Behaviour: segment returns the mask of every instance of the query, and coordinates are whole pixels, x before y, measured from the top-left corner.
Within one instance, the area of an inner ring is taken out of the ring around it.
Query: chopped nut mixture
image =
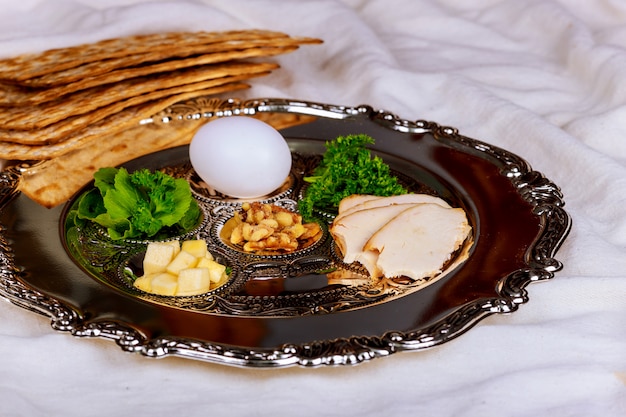
[[[241,245],[246,252],[273,251],[287,253],[306,247],[321,237],[322,231],[318,223],[302,223],[302,217],[298,214],[282,207],[271,204],[264,204],[257,202],[243,204],[242,209],[235,217],[237,224],[233,229],[229,238],[231,243],[235,245]]]

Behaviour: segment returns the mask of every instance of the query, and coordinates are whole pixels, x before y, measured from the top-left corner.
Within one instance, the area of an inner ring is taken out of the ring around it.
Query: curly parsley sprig
[[[404,194],[408,192],[391,173],[388,165],[378,156],[372,156],[370,150],[365,147],[374,143],[374,139],[364,133],[339,137],[326,143],[326,150],[318,167],[313,171],[313,175],[303,179],[309,184],[299,204],[299,211],[305,219],[310,219],[316,211],[328,212],[332,213],[336,212],[339,203],[343,198],[356,194],[366,194],[384,196]]]

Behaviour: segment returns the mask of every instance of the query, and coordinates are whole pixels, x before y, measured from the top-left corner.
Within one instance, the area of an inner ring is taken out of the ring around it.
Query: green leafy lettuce
[[[106,228],[111,239],[151,238],[187,232],[197,225],[201,214],[197,201],[193,198],[188,182],[183,179],[178,179],[159,171],[152,172],[144,169],[130,173],[124,168],[102,168],[94,174],[94,188],[83,195],[80,199],[74,217],[75,221],[87,220],[92,221]]]
[[[407,193],[406,188],[399,183],[397,178],[391,174],[389,166],[378,156],[372,156],[370,150],[365,147],[374,143],[374,139],[364,134],[357,134],[353,135],[341,136],[332,141],[326,143],[326,150],[320,163],[315,169],[310,177],[305,177],[304,180],[309,183],[299,204],[299,211],[305,219],[310,219],[315,211],[336,213],[340,200],[354,194],[367,194],[385,197]]]

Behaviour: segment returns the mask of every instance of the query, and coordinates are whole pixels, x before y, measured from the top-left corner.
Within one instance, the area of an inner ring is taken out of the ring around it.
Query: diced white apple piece
[[[212,261],[212,260],[205,257],[206,258],[202,258],[198,259],[198,263],[196,265],[197,268],[209,268]]]
[[[151,286],[152,275],[143,275],[145,276],[138,277],[134,282],[134,286],[139,289],[148,293],[152,292],[152,284]]]
[[[197,267],[201,267],[209,269],[210,279],[214,286],[221,280],[222,276],[225,272],[226,268],[225,266],[213,260],[205,258],[203,258],[198,261]]]
[[[151,282],[151,292],[155,294],[161,295],[170,296],[176,295],[178,283],[178,279],[176,275],[165,272],[153,276]]]
[[[218,282],[212,284],[212,287],[215,288],[219,287],[224,284],[225,284],[228,279],[228,276],[226,272],[223,272]]]
[[[197,258],[201,258],[205,257],[208,251],[207,244],[205,240],[199,239],[194,240],[188,240],[182,242],[182,250],[192,254]]]
[[[179,272],[178,279],[178,287],[176,295],[180,296],[201,294],[209,291],[211,283],[208,268],[199,268],[194,268],[183,269]]]
[[[167,266],[165,270],[171,274],[176,275],[183,269],[195,267],[198,261],[196,257],[187,251],[181,250],[171,262]]]
[[[143,263],[144,274],[148,275],[166,271],[168,264],[174,259],[176,251],[176,246],[168,242],[150,242],[147,247]]]
[[[181,243],[177,240],[172,240],[170,241],[162,242],[163,244],[170,245],[174,248],[174,258],[180,252],[181,248]]]

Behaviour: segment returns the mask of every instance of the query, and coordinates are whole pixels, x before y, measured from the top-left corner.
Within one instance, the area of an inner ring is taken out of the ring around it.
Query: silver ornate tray
[[[525,286],[531,282],[550,279],[562,266],[554,257],[571,226],[559,188],[515,154],[459,134],[455,129],[424,121],[408,121],[368,106],[346,107],[278,99],[239,101],[235,100],[199,99],[179,104],[143,122],[146,128],[170,130],[174,136],[181,123],[197,123],[209,118],[245,114],[271,120],[286,120],[281,131],[292,149],[293,169],[284,186],[262,200],[294,208],[305,185],[301,179],[315,167],[327,141],[344,134],[365,133],[376,139],[373,151],[384,159],[409,189],[440,196],[452,205],[466,209],[474,233],[442,274],[429,280],[385,279],[372,284],[356,265],[343,265],[325,228],[323,237],[308,248],[288,255],[249,255],[227,245],[220,233],[242,202],[203,190],[189,163],[186,145],[153,154],[125,163],[130,170],[144,167],[163,170],[188,179],[205,216],[193,235],[206,238],[213,253],[232,268],[230,282],[212,293],[191,297],[164,297],[144,293],[130,285],[127,272],[138,268],[145,242],[113,242],[97,230],[68,230],[65,219],[76,198],[57,208],[45,209],[18,192],[19,169],[8,169],[0,176],[0,294],[14,304],[50,317],[53,328],[79,336],[113,338],[122,349],[151,357],[172,355],[240,366],[263,367],[337,365],[354,364],[403,351],[414,351],[436,346],[462,334],[490,314],[512,312],[528,300]],[[333,217],[321,215],[322,224]],[[77,196],[93,185],[88,183]]]

